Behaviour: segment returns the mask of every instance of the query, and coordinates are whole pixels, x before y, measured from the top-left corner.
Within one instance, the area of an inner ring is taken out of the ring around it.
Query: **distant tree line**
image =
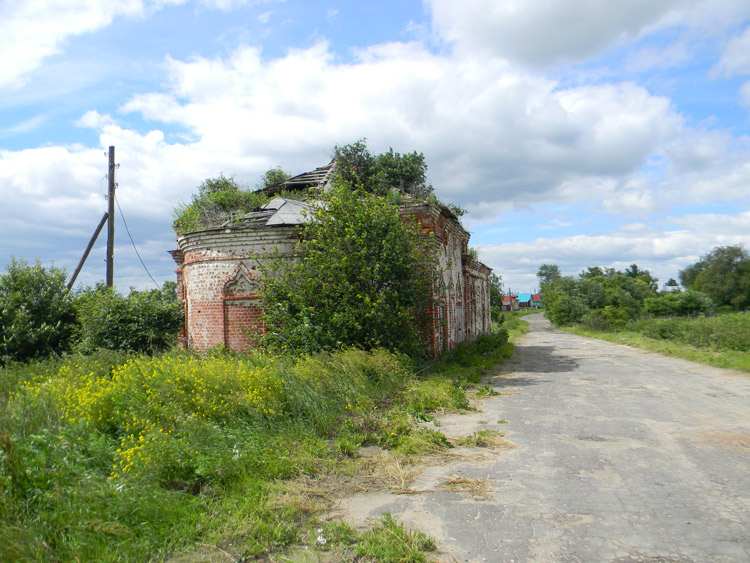
[[[546,316],[554,323],[562,326],[580,323],[599,330],[624,328],[630,321],[643,317],[667,317],[707,315],[723,311],[743,311],[750,308],[750,255],[741,245],[716,247],[694,264],[679,272],[682,290],[674,279],[667,281],[667,291],[658,291],[658,280],[647,270],[642,270],[634,263],[623,271],[595,266],[586,268],[576,277],[562,275],[558,266],[553,264],[542,264],[536,273],[542,288]]]

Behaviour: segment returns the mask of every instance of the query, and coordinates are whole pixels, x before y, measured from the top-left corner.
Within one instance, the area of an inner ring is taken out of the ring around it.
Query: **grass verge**
[[[307,542],[320,548],[319,534],[332,546],[378,561],[422,561],[429,557],[431,543],[415,532],[408,532],[392,519],[384,520],[372,531],[351,536],[344,524],[323,523],[319,517],[338,491],[324,484],[330,476],[338,484],[367,467],[369,462],[358,457],[362,445],[390,450],[394,486],[404,488],[411,459],[443,451],[451,446],[441,433],[417,425],[440,411],[467,408],[466,392],[493,366],[513,352],[504,332],[463,344],[433,364],[416,367],[408,358],[381,350],[369,352],[354,350],[294,358],[259,354],[245,356],[172,353],[156,357],[133,357],[104,353],[12,366],[0,371],[0,561],[205,561],[214,556],[245,560],[283,553]]]
[[[603,332],[593,330],[578,326],[572,327],[557,327],[574,334],[639,348],[708,365],[750,373],[750,352],[735,350],[702,348],[682,343],[678,341],[650,338],[636,331]]]

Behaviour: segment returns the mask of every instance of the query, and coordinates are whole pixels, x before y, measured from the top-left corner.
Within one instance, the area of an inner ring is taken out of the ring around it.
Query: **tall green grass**
[[[634,323],[631,328],[649,338],[675,341],[692,346],[714,350],[732,350],[744,352],[750,352],[750,313],[732,313],[709,317],[649,319]]]
[[[746,372],[750,372],[750,312],[722,314],[712,317],[682,318],[656,318],[643,320],[632,323],[624,330],[613,332],[601,332],[579,326],[566,329],[573,333],[642,348],[714,366]]]
[[[424,455],[449,446],[438,432],[419,430],[415,424],[439,410],[466,407],[465,389],[510,352],[503,333],[462,346],[435,365],[417,367],[406,357],[381,350],[367,352],[352,350],[296,358],[258,354],[249,356],[217,355],[200,357],[187,353],[172,353],[152,358],[106,353],[11,366],[0,372],[0,561],[143,561],[163,558],[203,542],[230,549],[238,559],[278,551],[301,541],[305,531],[317,525],[317,508],[305,503],[279,502],[279,486],[287,480],[335,472],[356,456],[361,445],[374,444],[406,454]]]

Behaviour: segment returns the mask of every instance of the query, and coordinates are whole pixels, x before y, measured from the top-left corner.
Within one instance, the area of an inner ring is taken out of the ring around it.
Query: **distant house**
[[[531,308],[534,309],[541,309],[542,307],[542,297],[540,293],[534,293],[536,294],[532,294],[532,303]]]
[[[521,293],[516,296],[519,310],[528,310],[532,308],[532,293]]]
[[[501,307],[502,311],[515,311],[519,309],[518,303],[516,295],[504,295],[503,298]]]

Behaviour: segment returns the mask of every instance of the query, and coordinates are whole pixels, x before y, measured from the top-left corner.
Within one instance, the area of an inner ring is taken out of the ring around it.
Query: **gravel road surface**
[[[476,413],[440,416],[438,428],[450,437],[467,436],[480,429],[503,430],[515,449],[471,448],[453,462],[426,468],[413,485],[416,495],[365,494],[343,501],[340,509],[356,522],[388,511],[436,538],[444,561],[537,562],[750,562],[750,376],[556,331],[540,314],[526,317],[532,330],[517,343],[516,355],[487,383],[502,394],[482,400]]]

